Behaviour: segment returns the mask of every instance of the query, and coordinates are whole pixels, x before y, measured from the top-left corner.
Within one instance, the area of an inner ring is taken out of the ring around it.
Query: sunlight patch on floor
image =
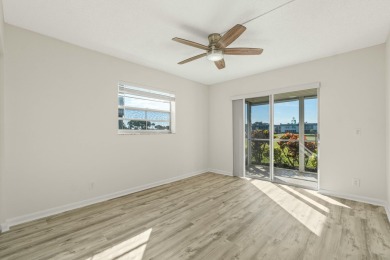
[[[306,227],[313,233],[318,236],[320,236],[325,223],[327,218],[326,216],[304,202],[285,191],[280,188],[274,184],[269,182],[261,181],[252,181],[251,183],[271,199],[302,224]],[[266,189],[264,188],[269,185],[273,185],[272,189]],[[283,186],[284,188],[287,186]]]
[[[343,207],[347,208],[351,208],[350,207],[336,200],[324,195],[320,194],[317,191],[307,190],[306,191],[319,198],[329,203],[334,205]]]
[[[107,249],[97,254],[90,258],[85,259],[87,260],[91,260],[114,259],[123,259],[142,260],[144,253],[152,231],[152,228],[151,228],[133,237],[126,240]]]
[[[298,196],[307,202],[318,208],[327,213],[331,212],[330,211],[329,208],[328,208],[312,199],[302,194],[291,188],[287,186],[283,186],[283,188],[287,190],[297,196]]]

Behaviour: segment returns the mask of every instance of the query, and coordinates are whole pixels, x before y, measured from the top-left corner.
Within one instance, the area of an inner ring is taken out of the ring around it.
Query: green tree
[[[124,124],[123,120],[119,120],[119,129],[127,129],[127,127],[125,123]]]
[[[128,123],[128,128],[132,130],[146,130],[146,127],[150,127],[151,125],[151,123],[149,121],[145,122],[147,121],[135,120],[130,120]]]

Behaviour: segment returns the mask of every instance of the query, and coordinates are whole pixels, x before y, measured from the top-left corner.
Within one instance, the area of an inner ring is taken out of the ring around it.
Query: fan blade
[[[237,24],[221,37],[221,38],[216,45],[217,48],[224,48],[228,46],[240,36],[246,29],[243,25]]]
[[[227,48],[223,50],[223,53],[227,55],[260,55],[263,51],[263,49],[259,48]]]
[[[222,60],[216,61],[215,60],[215,64],[219,70],[225,68],[225,62],[223,58]]]
[[[201,49],[205,50],[209,50],[209,47],[198,43],[183,39],[175,37],[175,38],[171,39],[174,41],[187,45]]]
[[[203,57],[207,55],[207,53],[205,53],[189,58],[178,63],[179,64],[181,65],[195,60]]]

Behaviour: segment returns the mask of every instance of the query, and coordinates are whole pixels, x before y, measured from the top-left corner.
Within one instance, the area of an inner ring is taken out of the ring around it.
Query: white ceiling
[[[390,0],[296,0],[271,12],[267,12],[292,0],[151,0],[145,1],[137,0],[3,0],[5,21],[10,24],[17,26],[84,47],[173,74],[208,85],[225,81],[344,52],[384,43],[390,29]],[[204,58],[184,65],[177,65],[177,62],[201,53],[203,51],[171,41],[172,37],[180,37],[207,45],[207,35],[214,32],[221,33],[238,23],[243,23],[265,12],[265,15],[246,24],[247,31],[229,47],[261,47],[265,52],[259,56],[225,56],[226,68],[219,71],[213,63]]]

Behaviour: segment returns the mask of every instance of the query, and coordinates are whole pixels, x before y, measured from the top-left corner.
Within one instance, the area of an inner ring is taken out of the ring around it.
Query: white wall
[[[231,173],[233,168],[232,119],[232,96],[251,93],[313,82],[321,82],[320,118],[321,122],[321,150],[320,167],[321,175],[320,188],[334,192],[380,200],[386,200],[386,184],[385,147],[382,142],[386,135],[385,112],[385,44],[285,68],[211,86],[209,92],[210,111],[209,122],[209,160],[210,168]],[[361,179],[361,188],[354,188],[351,181],[355,177]],[[362,128],[362,135],[357,137],[354,133],[357,128]]]
[[[8,219],[95,197],[170,178],[207,169],[208,159],[208,87],[200,84],[75,46],[11,26],[5,25],[5,37],[7,74],[6,81],[6,116],[5,123],[6,149],[4,182],[7,184],[4,191],[6,215]],[[176,93],[177,122],[177,134],[150,135],[117,135],[117,84],[120,80],[132,83],[136,83]],[[94,182],[94,189],[89,191],[90,183]]]
[[[0,223],[4,222],[4,210],[3,205],[4,207],[2,192],[3,194],[3,183],[2,179],[3,171],[3,165],[4,143],[4,74],[4,19],[3,14],[2,1],[0,1]]]
[[[0,54],[3,54],[4,52],[4,20],[3,5],[1,0],[0,3]]]

